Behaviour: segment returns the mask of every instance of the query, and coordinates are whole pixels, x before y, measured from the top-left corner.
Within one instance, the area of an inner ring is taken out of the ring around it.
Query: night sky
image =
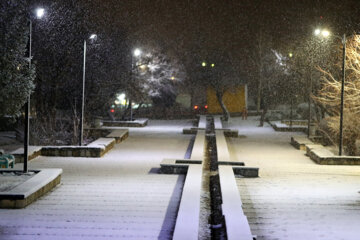
[[[166,1],[162,0],[144,1],[127,1],[93,0],[96,7],[97,14],[104,14],[108,16],[109,24],[114,24],[126,28],[133,39],[142,44],[151,43],[171,48],[182,52],[196,47],[198,49],[219,48],[231,51],[239,51],[243,53],[243,49],[251,47],[254,42],[254,36],[260,32],[268,34],[274,47],[280,48],[292,41],[296,41],[312,33],[313,29],[319,25],[325,26],[338,34],[345,32],[353,32],[358,30],[360,2],[356,0],[350,1],[293,1],[269,0],[265,1],[253,0],[225,0]]]

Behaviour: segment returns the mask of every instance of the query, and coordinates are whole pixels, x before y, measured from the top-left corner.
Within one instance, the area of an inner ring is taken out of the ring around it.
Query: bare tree
[[[360,138],[360,46],[360,36],[355,36],[348,40],[347,49],[346,60],[345,62],[346,76],[344,88],[344,111],[343,134],[345,149],[349,155],[356,155],[356,146],[355,144],[356,140]],[[322,83],[322,87],[313,98],[317,102],[323,106],[329,116],[326,119],[326,126],[330,132],[330,136],[335,143],[339,137],[339,121],[341,98],[341,73],[341,61],[339,62],[333,72],[328,71],[318,68],[322,75],[321,79]],[[339,56],[338,60],[342,60]]]

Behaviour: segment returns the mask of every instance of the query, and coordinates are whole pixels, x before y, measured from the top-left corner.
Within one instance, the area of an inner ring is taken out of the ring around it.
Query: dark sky
[[[157,0],[89,0],[93,3],[94,14],[104,16],[107,26],[118,27],[125,29],[133,46],[157,46],[168,53],[172,52],[183,61],[190,56],[206,54],[214,49],[220,49],[229,53],[232,57],[234,62],[241,64],[251,58],[257,58],[252,52],[259,42],[259,35],[271,48],[284,52],[290,51],[293,46],[311,36],[315,28],[319,26],[325,27],[339,35],[345,32],[351,33],[355,31],[359,31],[360,1],[356,0],[335,1],[335,0],[251,0]]]
[[[97,5],[100,12],[106,12],[111,15],[110,20],[118,23],[128,29],[129,33],[143,41],[157,41],[161,40],[179,44],[188,44],[195,41],[199,41],[205,45],[232,46],[235,42],[245,38],[249,40],[253,34],[260,30],[271,33],[275,40],[297,38],[298,34],[306,34],[316,25],[321,23],[339,32],[337,24],[352,22],[354,28],[357,23],[355,17],[359,15],[360,0],[347,1],[291,0],[286,1],[274,0],[200,0],[187,1],[145,0],[127,0],[123,1],[109,0],[93,0]]]

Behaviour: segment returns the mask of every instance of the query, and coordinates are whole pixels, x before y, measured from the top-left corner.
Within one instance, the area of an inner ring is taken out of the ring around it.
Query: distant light
[[[206,67],[207,63],[206,65],[206,62],[202,62],[202,67]]]
[[[330,34],[331,33],[327,30],[323,30],[321,33],[323,37],[328,37]]]
[[[135,49],[134,52],[134,56],[138,57],[139,56],[141,55],[141,50],[139,49]]]
[[[198,109],[198,105],[195,105],[194,108],[195,110]]]
[[[111,109],[110,112],[113,113],[116,111],[113,109]]]
[[[36,15],[38,19],[42,18],[44,16],[45,10],[44,8],[40,8],[36,9]]]
[[[289,53],[289,57],[292,58],[293,57],[293,53]]]
[[[172,75],[171,80],[175,80],[175,77],[173,76]]]
[[[319,35],[321,32],[321,30],[320,29],[316,29],[314,32],[315,35]]]
[[[205,105],[204,108],[207,109],[208,109],[208,105]]]
[[[147,65],[140,65],[140,69],[144,71],[147,67]]]
[[[95,34],[90,34],[92,35],[88,38],[90,39],[94,39],[98,36]]]
[[[216,65],[213,63],[212,62],[211,67],[214,67]]]
[[[118,95],[117,99],[121,101],[122,100],[124,100],[126,96],[125,93],[122,93]]]

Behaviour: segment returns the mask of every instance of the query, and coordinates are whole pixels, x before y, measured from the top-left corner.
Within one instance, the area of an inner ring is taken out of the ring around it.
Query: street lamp
[[[308,113],[309,111],[308,120],[308,129],[307,133],[309,139],[310,136],[311,116],[311,98],[313,81],[312,78],[312,69],[310,72],[309,93],[308,94]],[[320,29],[318,28],[314,30],[314,35],[323,38],[327,38],[330,36],[330,32],[326,29]],[[313,56],[311,56],[311,67],[313,64]]]
[[[134,66],[134,56],[137,57],[139,57],[142,53],[142,51],[138,48],[136,48],[133,52],[133,54],[131,56],[131,80],[134,80],[134,72],[133,74]],[[130,109],[130,121],[134,120],[133,119],[132,101],[131,97],[129,101]]]
[[[27,173],[28,169],[28,158],[29,138],[29,123],[30,103],[30,93],[25,104],[24,129],[24,157],[23,172]],[[30,15],[29,20],[29,68],[31,71],[32,57],[32,20]],[[45,12],[44,8],[37,8],[35,11],[37,19],[41,19],[44,16]]]
[[[87,43],[87,39],[84,39],[84,43],[83,62],[83,69],[82,94],[82,103],[81,108],[80,117],[79,142],[79,146],[82,146],[83,142],[83,125],[84,111],[84,107],[85,89],[85,81],[86,63],[86,59]],[[94,40],[96,39],[97,35],[95,34],[91,34],[89,38],[89,39]]]
[[[334,36],[339,39],[340,39],[343,46],[342,66],[342,72],[341,91],[340,114],[339,133],[339,156],[343,155],[342,154],[343,142],[343,122],[344,102],[344,92],[345,74],[346,53],[346,42],[347,40],[346,35],[345,33],[342,37],[335,35]],[[330,32],[326,30],[321,31],[321,33],[322,36],[326,37],[330,36]]]

